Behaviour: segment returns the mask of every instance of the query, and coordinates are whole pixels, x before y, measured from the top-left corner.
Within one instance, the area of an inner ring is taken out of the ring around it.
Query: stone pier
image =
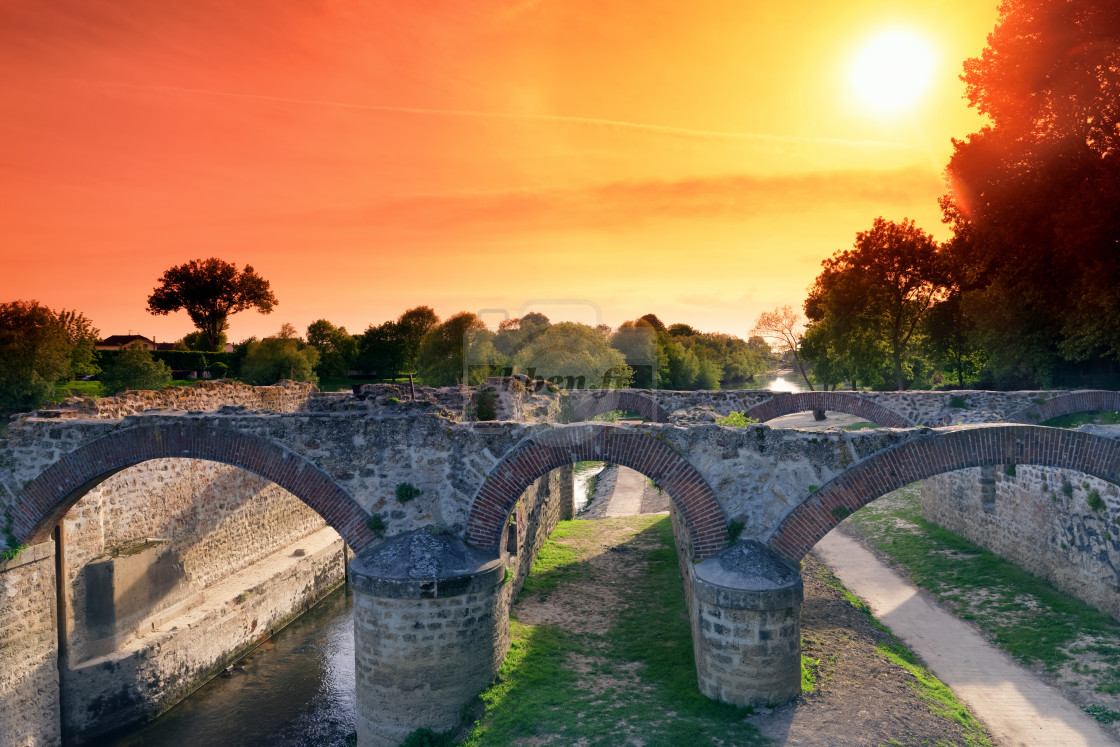
[[[393,538],[358,555],[349,566],[354,602],[358,746],[363,747],[396,747],[415,729],[448,730],[461,724],[461,709],[492,681],[507,651],[510,640],[505,562],[468,547],[453,536],[422,529]]]
[[[709,697],[740,706],[776,705],[797,697],[801,690],[800,647],[800,607],[803,597],[803,584],[798,570],[766,546],[756,541],[741,541],[722,553],[694,565],[690,577],[690,616],[692,620],[699,689]]]

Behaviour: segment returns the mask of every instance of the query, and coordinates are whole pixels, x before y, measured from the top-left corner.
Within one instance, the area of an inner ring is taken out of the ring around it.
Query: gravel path
[[[938,607],[856,541],[834,530],[818,543],[813,553],[855,594],[865,600],[876,616],[925,661],[928,667],[965,702],[990,730],[998,745],[1072,747],[1116,744],[1098,725],[1058,691],[1012,660],[964,622]]]

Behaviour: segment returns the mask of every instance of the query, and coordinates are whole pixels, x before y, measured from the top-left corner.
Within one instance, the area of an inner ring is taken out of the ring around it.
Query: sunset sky
[[[877,217],[909,218],[945,239],[937,203],[952,143],[983,124],[962,98],[961,62],[979,53],[996,20],[996,0],[869,1],[619,0],[305,1],[0,0],[0,301],[34,298],[52,307],[81,309],[105,335],[131,331],[170,341],[193,329],[185,314],[151,317],[145,303],[159,275],[171,265],[211,256],[253,267],[270,282],[280,304],[268,317],[250,311],[232,317],[231,341],[325,318],[356,332],[424,303],[444,317],[461,310],[506,309],[515,317],[525,303],[554,317],[593,322],[591,306],[546,306],[541,299],[569,299],[596,304],[611,326],[651,311],[666,321],[745,335],[760,312],[788,302],[799,307],[822,259],[845,247]],[[862,97],[851,73],[863,51],[888,32],[913,34],[928,50],[932,82],[908,105],[887,113]]]

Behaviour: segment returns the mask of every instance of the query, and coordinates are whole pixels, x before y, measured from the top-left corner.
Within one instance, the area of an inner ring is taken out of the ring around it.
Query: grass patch
[[[757,418],[749,417],[742,411],[731,411],[728,415],[721,417],[717,417],[715,423],[735,427],[744,428],[748,426],[759,422]]]
[[[838,426],[840,429],[848,431],[857,431],[867,429],[872,429],[879,428],[879,425],[871,422],[861,421],[845,425]]]
[[[807,694],[815,691],[819,672],[820,663],[820,659],[813,659],[803,654],[801,655],[801,692]],[[801,647],[804,648],[804,642]]]
[[[1088,424],[1113,425],[1120,424],[1120,412],[1116,411],[1104,410],[1106,411],[1093,411],[1069,414],[1056,417],[1040,423],[1045,426],[1065,428],[1074,428]]]
[[[1074,660],[1074,655],[1091,651],[1099,662],[1108,665],[1085,674],[1098,692],[1120,694],[1120,622],[1059,590],[995,554],[921,518],[917,486],[913,484],[864,507],[850,519],[876,547],[904,569],[913,582],[948,604],[958,617],[974,621],[1017,660],[1038,666],[1055,675]],[[1085,640],[1093,641],[1096,648],[1087,649]]]
[[[611,745],[640,743],[654,747],[673,747],[684,744],[768,744],[745,720],[750,710],[708,700],[697,687],[689,623],[668,516],[632,518],[642,530],[627,545],[627,558],[644,572],[634,583],[616,588],[624,605],[614,626],[604,635],[572,633],[546,624],[532,626],[511,620],[513,640],[497,681],[480,696],[484,709],[463,743],[471,746],[529,744],[540,738],[554,744]],[[593,570],[588,560],[590,540],[598,530],[596,521],[563,521],[538,556],[522,594],[548,594],[565,582],[592,583]],[[584,675],[574,669],[572,662],[579,657],[591,671]],[[599,687],[589,687],[587,677],[593,678]]]
[[[90,381],[72,380],[67,382],[56,385],[54,396],[55,401],[61,401],[72,396],[92,397],[97,398],[104,396],[104,390],[101,383],[97,381]]]

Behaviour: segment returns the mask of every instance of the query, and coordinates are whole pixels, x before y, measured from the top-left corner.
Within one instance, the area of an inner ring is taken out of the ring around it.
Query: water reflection
[[[233,747],[270,747],[274,745],[309,747],[344,745],[355,728],[355,694],[354,649],[351,594],[345,588],[339,589],[235,665],[229,675],[217,677],[160,718],[125,735],[95,743],[104,747],[169,747],[223,745]]]
[[[786,392],[795,393],[808,391],[804,381],[800,376],[790,372],[783,371],[775,374],[771,374],[763,376],[756,376],[755,383],[756,388],[769,390],[777,392]]]

